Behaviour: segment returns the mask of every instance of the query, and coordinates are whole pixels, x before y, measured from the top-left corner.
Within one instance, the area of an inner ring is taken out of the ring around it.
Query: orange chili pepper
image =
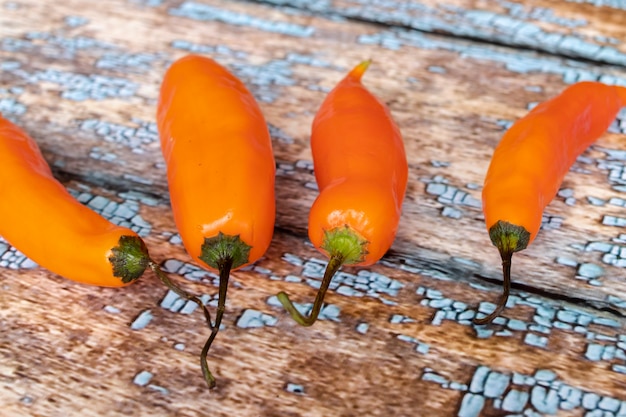
[[[30,259],[53,272],[67,278],[81,283],[109,287],[120,287],[130,284],[142,276],[148,266],[166,286],[181,297],[195,302],[203,309],[206,320],[210,323],[210,314],[199,298],[189,294],[172,283],[150,257],[144,241],[130,229],[115,225],[79,202],[54,178],[35,141],[17,126],[0,116],[0,206],[0,235]]]
[[[151,262],[145,245],[141,238],[130,229],[113,224],[72,197],[63,186],[54,178],[35,141],[17,126],[0,116],[0,226],[0,234],[13,246],[39,265],[61,276],[82,283],[110,287],[120,287],[131,283],[140,277]]]
[[[275,217],[275,196],[274,191],[275,165],[270,137],[266,122],[256,101],[241,81],[212,59],[196,55],[188,55],[178,60],[167,70],[160,89],[157,118],[163,155],[167,164],[167,176],[174,219],[185,248],[192,258],[210,269],[218,271],[220,278],[218,304],[215,325],[210,325],[212,332],[203,349],[201,360],[203,374],[212,389],[216,382],[205,361],[209,348],[219,329],[225,308],[226,296],[230,271],[243,267],[257,260],[265,253],[272,239]]]
[[[544,209],[555,196],[566,174],[578,156],[604,133],[626,102],[626,88],[606,85],[598,82],[579,82],[568,87],[559,95],[535,107],[524,117],[516,122],[505,134],[494,152],[485,180],[482,196],[485,221],[492,242],[500,252],[503,269],[503,294],[495,310],[484,318],[474,320],[478,324],[487,324],[501,313],[506,304],[510,290],[511,257],[513,253],[525,249],[535,238],[539,230]]]
[[[315,322],[322,307],[325,294],[334,274],[344,265],[367,266],[376,263],[391,246],[395,238],[408,177],[408,167],[401,133],[386,106],[367,90],[361,83],[361,78],[371,61],[364,61],[357,66],[329,93],[314,119],[312,129],[311,144],[315,175],[320,192],[310,211],[308,228],[310,240],[316,248],[330,258],[319,290],[309,317],[305,317],[296,310],[286,293],[282,292],[277,297],[299,325],[310,326]]]

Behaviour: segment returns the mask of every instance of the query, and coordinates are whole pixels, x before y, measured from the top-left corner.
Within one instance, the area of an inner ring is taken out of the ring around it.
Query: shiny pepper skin
[[[150,261],[144,242],[130,229],[115,225],[79,202],[54,178],[35,141],[21,129],[0,115],[0,235],[13,246],[39,265],[68,279],[82,283],[110,287],[120,287],[131,283],[142,275]]]
[[[300,325],[310,326],[315,322],[321,309],[325,293],[335,273],[344,265],[367,266],[379,261],[393,243],[399,222],[408,178],[408,166],[402,136],[387,107],[363,86],[361,78],[371,61],[364,61],[351,70],[326,97],[313,121],[311,143],[315,175],[320,193],[310,209],[308,230],[310,240],[317,249],[330,258],[310,315],[306,318],[297,310],[284,292],[278,294],[278,299]]]
[[[595,82],[579,82],[568,87],[559,95],[536,106],[527,115],[520,119],[506,132],[495,150],[485,179],[482,198],[486,225],[492,242],[499,250],[503,263],[504,293],[496,309],[486,317],[476,320],[476,324],[485,324],[494,319],[503,309],[509,294],[511,262],[512,254],[526,248],[535,238],[540,228],[543,211],[556,195],[566,174],[578,156],[601,136],[614,120],[621,107],[626,106],[626,88]]]
[[[217,384],[206,363],[206,356],[213,340],[217,335],[224,312],[230,271],[253,263],[265,253],[272,239],[275,219],[275,196],[274,192],[275,164],[268,127],[259,107],[254,98],[241,81],[225,68],[210,58],[197,55],[188,55],[174,62],[167,71],[161,85],[157,113],[157,119],[162,151],[167,167],[167,176],[174,219],[184,245],[193,260],[219,273],[220,283],[216,320],[214,325],[209,322],[212,332],[203,349],[201,364],[204,376],[211,389]]]
[[[163,155],[167,165],[167,176],[174,218],[185,248],[193,259],[214,270],[220,269],[215,260],[202,253],[206,238],[216,238],[220,234],[237,237],[250,248],[244,258],[234,260],[232,268],[240,268],[257,260],[265,253],[272,239],[275,217],[275,197],[274,190],[275,164],[267,124],[256,101],[241,81],[212,59],[196,55],[188,55],[175,62],[167,71],[161,86],[157,117]]]
[[[354,68],[328,95],[314,118],[312,129],[311,144],[316,179],[320,192],[310,211],[308,228],[310,241],[325,254],[330,255],[333,250],[325,242],[330,231],[347,227],[359,236],[364,243],[363,252],[353,259],[346,259],[345,265],[369,266],[380,260],[393,243],[399,222],[408,176],[408,167],[402,136],[387,107],[363,86],[360,79],[370,64],[368,60]]]

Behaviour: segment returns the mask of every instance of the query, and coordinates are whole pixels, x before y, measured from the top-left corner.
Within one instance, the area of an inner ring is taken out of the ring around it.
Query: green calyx
[[[123,283],[127,284],[132,282],[141,277],[148,266],[150,262],[150,257],[146,246],[142,239],[136,236],[129,236],[125,235],[120,237],[117,247],[112,248],[112,254],[108,259],[113,268],[113,275],[120,278]]]
[[[310,315],[306,317],[300,313],[285,292],[281,292],[277,295],[278,299],[294,320],[301,325],[306,326],[311,326],[315,323],[322,308],[325,295],[334,276],[344,264],[347,265],[359,263],[364,259],[368,252],[366,248],[368,241],[361,236],[347,225],[324,231],[324,239],[321,249],[328,253],[329,259],[322,281],[311,310]]]
[[[227,235],[220,232],[218,235],[210,238],[205,238],[201,248],[201,254],[198,258],[208,265],[218,270],[223,269],[224,263],[228,261],[232,262],[231,268],[234,269],[248,262],[251,246],[241,240],[239,235]]]
[[[508,222],[499,220],[489,229],[489,235],[492,242],[498,249],[501,254],[511,253],[523,250],[527,247],[530,239],[530,234],[524,227],[512,224]]]
[[[367,245],[369,242],[347,225],[325,231],[323,243],[321,249],[328,253],[330,258],[338,258],[342,259],[342,264],[347,265],[355,264],[363,261],[367,253]]]
[[[316,321],[323,306],[325,295],[334,276],[343,265],[349,265],[359,263],[364,259],[367,254],[367,248],[368,241],[348,226],[348,225],[324,231],[324,238],[321,249],[327,253],[329,257],[329,261],[327,266],[309,316],[306,317],[300,313],[285,292],[281,292],[277,295],[278,299],[294,320],[301,325],[306,326],[312,326]]]

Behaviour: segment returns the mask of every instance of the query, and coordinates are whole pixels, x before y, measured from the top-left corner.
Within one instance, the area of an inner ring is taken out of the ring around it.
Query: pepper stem
[[[340,255],[335,255],[330,258],[323,277],[322,282],[315,299],[310,315],[307,317],[304,316],[297,310],[287,294],[281,291],[277,296],[277,297],[283,306],[290,314],[293,319],[302,326],[308,327],[314,324],[317,319],[322,307],[325,295],[335,273],[340,269],[344,262],[344,257]]]
[[[499,316],[506,306],[510,292],[511,281],[510,277],[511,273],[511,260],[513,252],[510,252],[501,254],[502,259],[503,277],[503,291],[500,299],[493,312],[483,318],[478,319],[474,319],[474,323],[478,325],[482,325],[491,323],[495,318]]]
[[[211,346],[219,331],[224,313],[229,279],[231,270],[248,263],[251,246],[247,244],[237,235],[236,236],[226,235],[220,232],[216,237],[206,238],[201,248],[201,254],[198,258],[219,272],[218,304],[216,314],[215,324],[211,324],[209,318],[209,325],[211,332],[202,350],[200,361],[204,378],[207,382],[210,389],[216,387],[216,381],[210,370],[207,357]]]
[[[491,323],[495,318],[499,316],[506,306],[510,292],[511,282],[511,262],[513,253],[525,249],[528,245],[530,238],[530,234],[524,227],[512,224],[505,221],[497,221],[489,230],[489,234],[492,242],[498,249],[500,253],[502,261],[503,279],[503,292],[493,312],[483,318],[473,320],[474,324],[481,325]]]
[[[215,325],[210,325],[211,333],[204,346],[201,353],[201,368],[205,379],[209,385],[210,390],[216,386],[216,382],[209,368],[207,357],[211,346],[220,329],[221,323],[225,310],[225,305],[229,279],[233,263],[232,258],[226,258],[221,264],[218,269],[220,278],[219,280],[218,303],[215,322]]]
[[[338,227],[324,232],[324,239],[321,249],[329,255],[329,260],[319,289],[309,317],[303,316],[295,307],[287,294],[281,291],[277,296],[282,305],[290,314],[293,319],[299,324],[307,327],[313,325],[317,319],[323,305],[324,298],[333,277],[342,265],[348,265],[362,262],[367,254],[366,248],[368,243],[363,237],[347,225],[343,227]]]
[[[166,287],[175,293],[180,297],[194,302],[202,309],[207,323],[210,329],[214,332],[214,327],[213,327],[210,313],[208,309],[200,299],[199,297],[190,294],[185,291],[172,282],[166,274],[161,269],[157,263],[150,259],[149,266],[155,274]],[[208,370],[207,366],[207,372],[205,372],[203,367],[203,375],[210,388],[215,387],[215,379]],[[204,363],[207,362],[205,358]]]

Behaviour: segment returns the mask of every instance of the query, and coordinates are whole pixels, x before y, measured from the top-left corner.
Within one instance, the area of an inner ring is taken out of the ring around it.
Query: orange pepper
[[[626,88],[606,85],[598,82],[579,82],[568,87],[559,95],[538,105],[509,129],[496,148],[486,175],[482,197],[486,225],[492,242],[500,252],[503,269],[503,294],[495,310],[485,318],[474,320],[478,324],[490,323],[504,309],[510,290],[511,257],[514,252],[525,249],[535,238],[540,228],[543,211],[557,193],[566,174],[578,156],[604,133],[626,102]]]
[[[0,116],[0,227],[0,234],[13,246],[42,267],[71,280],[87,284],[109,287],[120,287],[131,283],[140,277],[151,262],[146,246],[140,237],[130,229],[113,224],[72,197],[63,186],[54,178],[35,141],[17,126]]]
[[[189,294],[175,285],[150,257],[144,241],[130,229],[115,225],[79,202],[54,178],[35,141],[19,128],[0,116],[0,202],[0,235],[22,253],[41,266],[66,278],[82,283],[108,287],[119,287],[127,285],[138,279],[148,266],[155,273],[162,283],[181,297],[196,303],[203,309],[206,320],[210,323],[210,314],[198,297]]]
[[[275,219],[275,196],[274,191],[275,165],[270,137],[266,122],[256,101],[241,81],[212,59],[196,55],[188,55],[174,62],[165,74],[160,90],[157,118],[163,155],[167,164],[167,176],[174,219],[184,245],[191,257],[209,269],[215,270],[220,274],[219,297],[215,324],[202,352],[202,367],[204,376],[211,388],[215,386],[215,380],[205,363],[208,350],[219,329],[224,311],[230,271],[243,267],[258,260],[266,251],[272,239]]]
[[[365,266],[372,265],[382,258],[394,241],[401,214],[401,209],[407,184],[408,168],[402,136],[387,107],[366,89],[361,83],[361,78],[371,61],[364,61],[355,67],[328,95],[314,118],[312,129],[311,144],[315,175],[320,192],[310,211],[308,228],[310,240],[316,248],[330,258],[310,316],[305,318],[294,307],[286,293],[282,292],[278,295],[280,301],[298,323],[309,327],[315,322],[322,306],[325,294],[335,273],[344,265]]]

